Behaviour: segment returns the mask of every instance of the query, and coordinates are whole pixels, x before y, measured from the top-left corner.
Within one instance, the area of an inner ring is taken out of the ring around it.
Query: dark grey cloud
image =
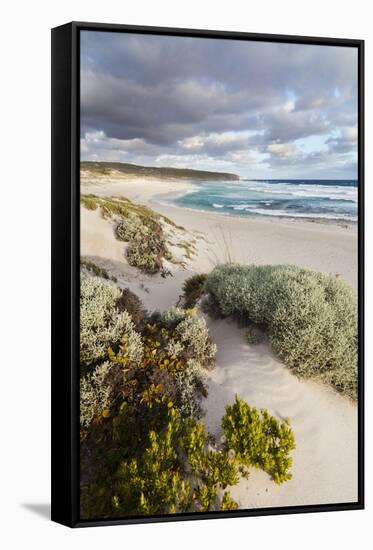
[[[265,125],[267,129],[266,133],[268,141],[281,142],[286,142],[307,137],[311,135],[322,135],[326,134],[330,131],[331,121],[324,116],[324,114],[317,110],[308,111],[299,111],[299,110],[287,112],[285,109],[268,114],[265,118]]]
[[[82,158],[114,159],[157,164],[165,158],[190,163],[194,155],[197,162],[213,169],[214,162],[223,161],[234,170],[245,170],[245,158],[252,171],[255,157],[258,171],[285,167],[286,161],[293,169],[298,161],[300,170],[310,152],[297,151],[297,141],[315,136],[320,138],[320,150],[329,149],[343,158],[347,166],[351,166],[353,150],[342,136],[355,128],[357,119],[357,55],[355,49],[318,46],[112,33],[83,32],[81,43],[81,108]],[[282,158],[270,144],[283,144],[289,153]],[[325,157],[325,171],[330,170],[330,158]]]

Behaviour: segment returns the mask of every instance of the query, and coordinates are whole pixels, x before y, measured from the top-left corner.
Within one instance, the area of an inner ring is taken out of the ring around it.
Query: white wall
[[[1,152],[0,205],[2,278],[1,291],[1,413],[0,450],[2,480],[0,487],[1,538],[9,539],[3,548],[120,548],[210,548],[265,548],[309,549],[368,547],[362,542],[371,538],[372,508],[367,511],[270,517],[72,530],[50,523],[37,510],[44,512],[49,501],[50,323],[50,28],[71,20],[92,21],[274,33],[344,37],[366,39],[367,75],[366,83],[367,163],[367,211],[372,207],[372,171],[369,153],[372,149],[371,105],[372,89],[372,63],[371,18],[368,0],[315,0],[307,2],[286,0],[265,0],[254,2],[234,0],[219,3],[215,0],[138,0],[131,2],[109,0],[13,1],[2,3],[1,54],[1,93],[3,113],[0,121]],[[367,470],[367,501],[371,504],[372,474]],[[372,438],[367,438],[367,463],[372,465]],[[367,241],[372,237],[372,223],[368,221]],[[367,421],[371,418],[372,404],[367,402]]]

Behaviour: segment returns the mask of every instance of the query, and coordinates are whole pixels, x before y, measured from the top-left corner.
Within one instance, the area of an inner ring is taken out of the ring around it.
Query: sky
[[[81,160],[126,162],[149,166],[167,166],[229,172],[250,178],[268,178],[351,179],[357,177],[357,48],[216,39],[143,35],[139,34],[81,31]]]

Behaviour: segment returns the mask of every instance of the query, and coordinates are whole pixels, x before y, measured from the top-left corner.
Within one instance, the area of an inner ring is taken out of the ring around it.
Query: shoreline
[[[186,180],[181,181],[176,179],[161,180],[156,178],[148,177],[135,177],[111,176],[113,175],[88,180],[84,177],[81,182],[81,193],[87,194],[91,193],[100,196],[124,196],[134,201],[149,205],[156,209],[157,206],[179,209],[191,212],[207,214],[236,219],[265,220],[277,222],[283,222],[315,224],[330,226],[337,226],[354,230],[357,229],[357,221],[343,219],[294,216],[264,215],[262,214],[240,215],[239,213],[231,213],[193,208],[179,205],[172,201],[192,192],[195,188],[193,182]],[[153,192],[156,185],[157,191]]]
[[[155,194],[150,201],[151,205],[158,206],[172,207],[193,212],[200,212],[220,216],[224,216],[229,218],[254,219],[259,220],[263,219],[276,221],[283,220],[297,223],[299,222],[310,223],[314,223],[322,225],[334,225],[345,228],[357,228],[357,221],[333,218],[324,218],[301,216],[289,216],[256,214],[244,215],[237,213],[218,212],[218,209],[212,210],[205,210],[201,208],[195,208],[179,205],[172,201],[179,198],[192,191],[192,189],[181,192],[174,192]]]
[[[297,378],[274,354],[267,340],[257,345],[247,344],[246,329],[238,326],[233,319],[207,319],[209,332],[218,349],[215,368],[208,375],[208,395],[202,403],[206,428],[218,439],[221,435],[221,421],[225,405],[232,403],[236,393],[252,406],[266,408],[279,419],[289,417],[295,434],[296,448],[293,454],[292,479],[281,485],[275,485],[268,475],[259,470],[251,469],[249,479],[240,479],[239,484],[229,489],[242,510],[279,506],[321,504],[337,502],[354,502],[357,497],[357,409],[355,404],[323,384]],[[289,263],[342,277],[356,289],[357,283],[357,237],[355,228],[346,229],[337,224],[312,223],[299,219],[280,219],[261,216],[233,216],[212,212],[204,212],[159,202],[165,194],[185,192],[191,187],[184,182],[182,191],[177,182],[112,182],[82,186],[81,193],[91,193],[103,196],[124,196],[137,203],[141,203],[166,216],[184,228],[182,237],[192,241],[196,252],[185,260],[185,266],[169,264],[173,276],[166,279],[159,275],[148,275],[127,264],[124,253],[124,243],[115,238],[112,220],[103,218],[98,211],[81,207],[81,254],[117,277],[117,286],[131,289],[141,300],[148,311],[165,311],[177,303],[184,281],[195,273],[209,273],[217,264],[232,261],[244,264],[284,264]],[[170,236],[177,250],[177,240],[175,234]]]
[[[231,261],[246,264],[294,264],[310,269],[343,277],[348,283],[357,289],[357,226],[336,223],[315,223],[299,218],[278,218],[270,216],[242,216],[196,210],[166,203],[163,198],[190,191],[192,184],[185,182],[131,179],[126,181],[122,178],[114,181],[105,177],[100,182],[81,186],[81,192],[101,196],[123,196],[132,201],[145,205],[170,218],[177,224],[207,238],[206,242],[199,241],[197,256],[191,261],[190,270],[194,272],[209,272],[216,264]]]

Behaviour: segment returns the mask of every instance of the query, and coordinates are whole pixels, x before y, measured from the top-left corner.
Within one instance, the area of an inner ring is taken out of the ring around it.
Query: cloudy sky
[[[170,166],[233,172],[243,176],[255,178],[355,178],[357,174],[357,52],[355,48],[253,42],[84,31],[81,35],[81,159],[88,160],[127,162],[151,166]]]

